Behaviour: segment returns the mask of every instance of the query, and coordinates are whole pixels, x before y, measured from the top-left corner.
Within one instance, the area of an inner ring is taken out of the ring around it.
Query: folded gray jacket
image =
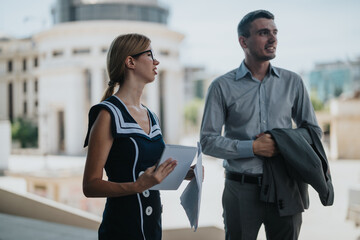
[[[263,201],[277,203],[280,216],[287,216],[302,212],[309,207],[308,183],[318,192],[320,200],[324,206],[329,206],[333,204],[334,198],[334,191],[331,179],[329,165],[323,147],[314,127],[305,123],[300,128],[294,129],[274,129],[266,133],[271,134],[278,147],[280,154],[271,158],[265,158],[264,165],[264,172],[260,199]]]

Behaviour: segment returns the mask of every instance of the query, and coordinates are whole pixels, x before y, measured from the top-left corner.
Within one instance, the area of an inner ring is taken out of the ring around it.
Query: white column
[[[83,86],[83,81],[81,81],[82,72],[80,71],[77,73],[74,72],[72,76],[73,80],[71,82],[73,90],[69,92],[68,96],[68,100],[65,106],[65,144],[65,153],[68,155],[80,155],[84,153],[83,145],[86,132],[87,128],[87,113],[89,109],[85,108],[85,89],[81,86]],[[101,100],[99,98],[95,101],[99,102]]]
[[[7,120],[1,120],[0,123],[0,143],[1,141],[0,148],[0,175],[2,175],[4,170],[7,170],[8,166],[8,159],[10,155],[11,143],[11,126],[9,121]]]
[[[146,94],[146,99],[144,99],[145,103],[150,109],[152,111],[159,117],[160,112],[159,107],[159,84],[158,79],[155,79],[155,81],[145,86],[147,87],[145,88]]]
[[[8,84],[6,81],[2,80],[0,82],[0,119],[8,119],[8,114],[9,108],[8,110],[9,101],[8,103],[9,98],[8,93]]]
[[[103,92],[103,86],[104,86],[103,82],[102,69],[97,67],[93,67],[90,71],[91,75],[91,105],[93,105],[99,103],[101,99]]]
[[[38,125],[38,144],[41,154],[43,154],[44,155],[49,153],[48,145],[49,139],[48,140],[48,135],[50,131],[47,127],[48,125],[48,114],[49,114],[46,110],[45,102],[41,101],[42,99],[41,97],[39,101],[39,106]]]
[[[171,144],[176,144],[179,142],[183,129],[182,125],[183,121],[183,104],[184,100],[182,80],[182,76],[181,71],[166,71],[165,79],[164,83],[165,87],[165,106],[166,136],[167,142]]]

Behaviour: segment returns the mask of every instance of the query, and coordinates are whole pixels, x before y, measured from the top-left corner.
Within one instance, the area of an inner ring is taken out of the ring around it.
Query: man
[[[267,239],[298,239],[302,219],[301,215],[302,210],[288,216],[281,216],[277,204],[260,200],[260,194],[262,182],[264,162],[277,155],[279,151],[271,135],[265,132],[277,128],[292,129],[292,119],[297,126],[306,123],[314,126],[316,133],[321,137],[321,130],[318,126],[314,111],[302,80],[297,74],[286,70],[274,67],[270,64],[270,60],[276,57],[277,37],[278,30],[274,22],[273,14],[264,10],[249,12],[240,22],[238,26],[238,39],[246,57],[239,67],[219,77],[213,81],[208,90],[201,128],[200,140],[204,153],[215,157],[224,159],[223,165],[225,169],[226,177],[223,195],[223,215],[227,240],[256,239],[260,227],[264,223]]]

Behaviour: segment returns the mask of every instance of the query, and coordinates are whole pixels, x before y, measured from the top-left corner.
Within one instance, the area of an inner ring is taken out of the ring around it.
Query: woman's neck
[[[144,84],[142,84],[137,81],[132,81],[128,80],[130,81],[124,81],[124,83],[115,94],[118,97],[128,106],[139,107],[141,107],[141,97],[143,92],[144,86]]]

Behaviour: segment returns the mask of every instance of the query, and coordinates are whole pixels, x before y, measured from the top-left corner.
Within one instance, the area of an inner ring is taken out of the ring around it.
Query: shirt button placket
[[[259,91],[260,103],[260,120],[261,132],[263,132],[267,130],[266,118],[267,114],[266,115],[265,100],[265,95],[264,86],[262,82],[260,85]]]

